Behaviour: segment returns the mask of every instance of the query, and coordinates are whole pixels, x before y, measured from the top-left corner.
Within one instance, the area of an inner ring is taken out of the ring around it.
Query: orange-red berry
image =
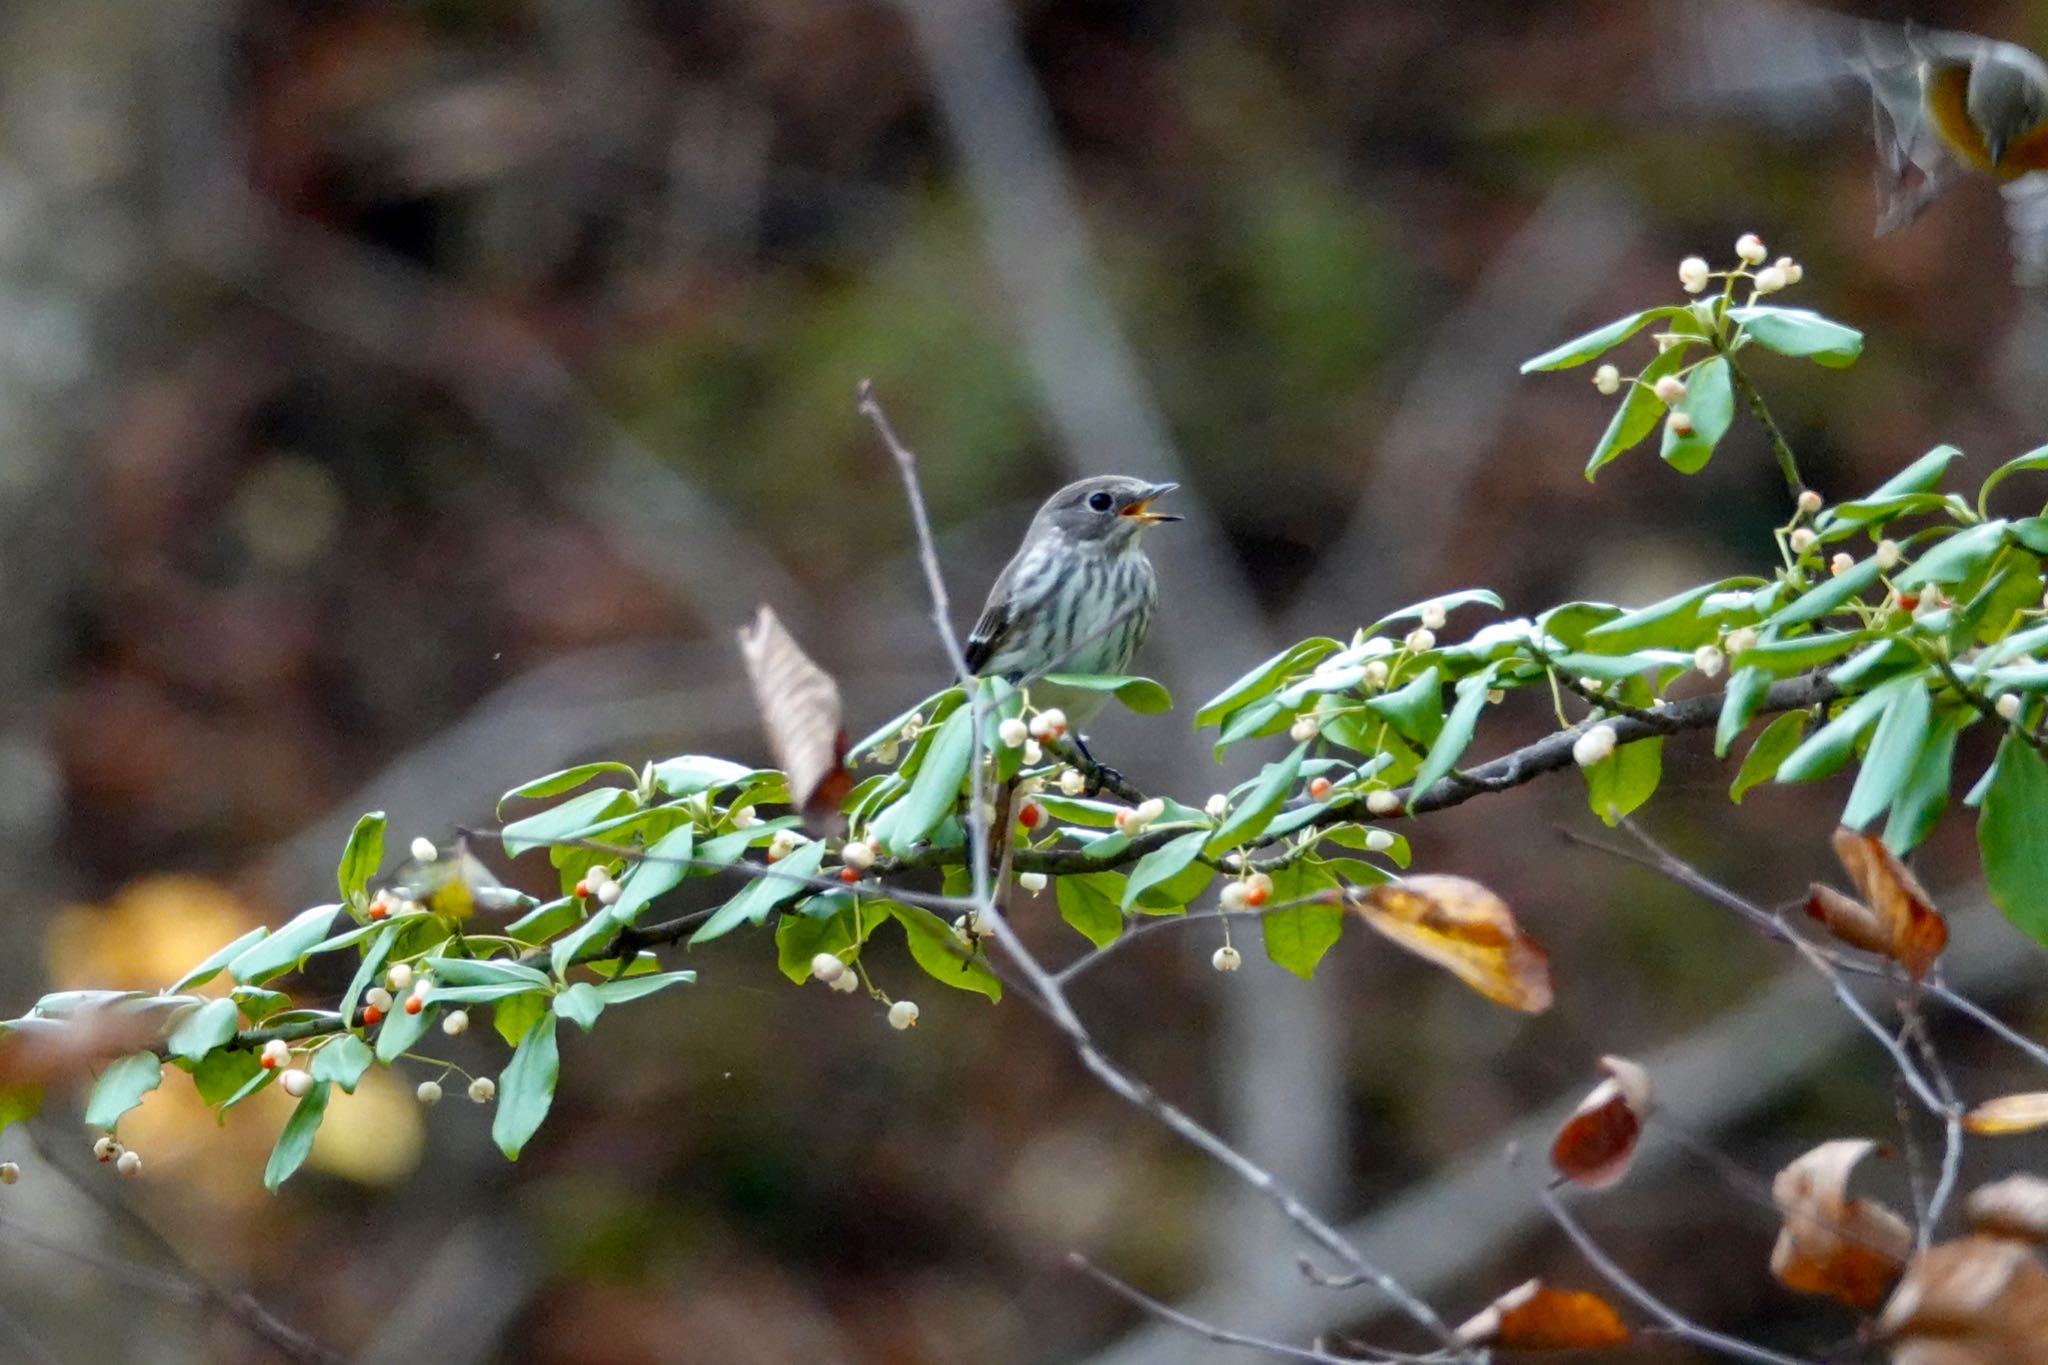
[[[382,901],[373,901],[367,909],[367,917],[372,920],[381,920],[387,917],[389,913],[389,907]]]
[[[1910,612],[1917,609],[1920,599],[1918,594],[1902,593],[1898,599],[1898,604],[1901,609]]]
[[[259,1070],[273,1070],[278,1064],[274,1057],[267,1055],[259,1055]],[[365,1010],[365,1022],[371,1022],[368,1017],[371,1011]]]
[[[409,1015],[416,1015],[420,1013],[424,1003],[422,997],[414,995],[405,1000],[404,1011]]]
[[[1044,812],[1042,807],[1034,801],[1025,801],[1018,810],[1017,821],[1025,829],[1035,829],[1042,821]]]
[[[859,880],[860,874],[855,868],[849,866],[840,868],[839,877],[842,882],[850,884],[855,883]]]
[[[1319,800],[1323,799],[1331,789],[1332,784],[1327,778],[1318,776],[1308,784],[1308,793],[1312,799]]]
[[[1256,883],[1247,885],[1244,898],[1247,906],[1255,908],[1264,904],[1268,898],[1269,893],[1265,887]]]
[[[365,1027],[373,1026],[379,1023],[383,1017],[383,1011],[375,1006],[364,1006],[362,1012],[363,1023]]]
[[[573,896],[579,899],[584,899],[590,896],[591,892],[587,881],[579,881],[573,889]]]

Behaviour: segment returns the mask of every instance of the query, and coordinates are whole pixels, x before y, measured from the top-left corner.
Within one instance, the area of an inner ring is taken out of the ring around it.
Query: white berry
[[[1220,820],[1225,816],[1228,810],[1228,797],[1221,792],[1210,795],[1204,804],[1204,813],[1208,818]]]
[[[1708,644],[1699,647],[1693,654],[1694,667],[1705,676],[1710,678],[1719,675],[1725,664],[1725,657],[1720,649],[1714,645]]]
[[[118,1157],[124,1149],[118,1141],[109,1136],[103,1136],[94,1143],[93,1151],[95,1158],[102,1163],[109,1162]]]
[[[1401,798],[1392,789],[1375,789],[1367,795],[1366,802],[1367,811],[1375,815],[1392,815],[1402,808]]]
[[[1293,723],[1290,729],[1290,736],[1296,743],[1304,743],[1314,740],[1320,732],[1318,723],[1313,716],[1302,716]]]
[[[1682,260],[1678,268],[1678,275],[1682,288],[1689,293],[1699,293],[1705,288],[1709,278],[1709,263],[1699,256],[1691,256]]]
[[[845,962],[835,954],[827,952],[820,952],[811,959],[810,971],[813,978],[827,985],[835,984],[846,972]]]
[[[1247,909],[1247,889],[1244,882],[1233,880],[1225,884],[1219,894],[1219,905],[1225,912],[1238,912]]]
[[[143,1162],[139,1153],[130,1150],[123,1151],[115,1163],[117,1171],[121,1176],[131,1178],[141,1173]]]
[[[1887,537],[1876,544],[1874,555],[1881,571],[1888,571],[1898,565],[1902,558],[1902,553],[1897,543]]]
[[[1736,255],[1747,265],[1760,265],[1768,256],[1768,251],[1764,243],[1756,233],[1746,233],[1739,238],[1735,246]]]
[[[416,1090],[416,1099],[423,1105],[433,1105],[439,1103],[443,1096],[443,1089],[439,1083],[429,1080],[419,1084]]]
[[[1211,959],[1213,968],[1219,972],[1236,972],[1242,964],[1242,957],[1239,951],[1233,946],[1226,944],[1216,950]]]
[[[1020,887],[1031,894],[1035,895],[1044,890],[1047,884],[1047,875],[1042,872],[1024,872],[1017,875],[1017,880]]]
[[[1656,397],[1668,406],[1672,406],[1683,400],[1687,392],[1687,385],[1675,375],[1665,375],[1654,382],[1653,391]]]
[[[1752,627],[1742,627],[1729,632],[1724,640],[1725,652],[1730,656],[1738,656],[1756,645],[1758,638],[1758,632]]]
[[[1777,292],[1785,288],[1790,282],[1788,272],[1776,265],[1764,267],[1756,274],[1754,283],[1757,294],[1768,294]]]
[[[1425,625],[1409,633],[1404,640],[1405,647],[1416,652],[1426,652],[1434,649],[1437,642],[1434,631]]]
[[[1372,852],[1386,852],[1395,845],[1395,836],[1388,831],[1376,829],[1367,832],[1364,842],[1366,850]]]
[[[891,1027],[900,1031],[912,1028],[917,1025],[920,1014],[919,1007],[911,1000],[898,1000],[891,1005],[888,1011],[888,1021]]]
[[[1369,687],[1375,689],[1384,687],[1389,677],[1389,667],[1384,661],[1375,659],[1365,665],[1362,681]]]
[[[423,836],[411,840],[410,851],[413,861],[424,863],[437,861],[439,854],[436,844]]]
[[[1603,761],[1613,753],[1617,743],[1617,734],[1611,726],[1600,724],[1592,727],[1577,737],[1572,748],[1573,758],[1579,766],[1589,768]]]
[[[477,1077],[470,1083],[467,1093],[470,1100],[478,1104],[486,1104],[492,1101],[496,1093],[496,1084],[490,1077]]]
[[[851,971],[846,971],[831,983],[831,989],[843,993],[853,993],[858,991],[861,985],[858,973]]]
[[[1796,503],[1799,512],[1805,515],[1811,516],[1818,513],[1823,508],[1823,497],[1814,489],[1805,489],[1800,492],[1797,498]]]
[[[13,1185],[20,1179],[20,1169],[17,1163],[10,1161],[8,1162],[0,1162],[0,1185]]]
[[[1069,768],[1061,772],[1058,779],[1058,784],[1062,792],[1071,797],[1078,797],[1084,794],[1087,789],[1088,783],[1086,776],[1079,769]]]
[[[1439,603],[1433,602],[1422,606],[1419,615],[1420,626],[1428,630],[1441,630],[1447,622],[1447,609]]]
[[[1020,748],[1031,738],[1029,728],[1022,718],[1005,718],[998,726],[998,738],[1006,748]]]
[[[1681,411],[1674,411],[1666,418],[1666,424],[1671,434],[1682,437],[1689,435],[1694,431],[1694,423],[1690,415]]]
[[[1817,540],[1816,533],[1809,528],[1801,527],[1792,531],[1788,539],[1789,546],[1795,554],[1804,554],[1814,546]]]
[[[752,804],[733,809],[729,813],[729,823],[734,830],[748,829],[758,823],[758,816]]]
[[[1137,819],[1148,826],[1162,817],[1165,811],[1164,799],[1154,797],[1145,799],[1134,809]]]
[[[285,1070],[280,1077],[279,1083],[286,1093],[296,1098],[305,1096],[313,1087],[313,1079],[307,1071],[297,1068]]]
[[[1617,367],[1611,364],[1601,364],[1594,373],[1593,382],[1597,391],[1604,395],[1612,395],[1619,391],[1620,377]]]
[[[394,992],[406,991],[411,985],[414,978],[414,970],[409,964],[399,963],[389,967],[386,974],[386,979],[389,989]]]
[[[1023,761],[1028,765],[1036,765],[1042,763],[1044,755],[1042,747],[1038,740],[1027,738],[1023,745],[1022,752]]]
[[[457,1036],[465,1032],[469,1025],[469,1018],[466,1011],[458,1009],[449,1012],[443,1017],[441,1025],[444,1035]]]
[[[393,1005],[393,996],[391,992],[382,987],[371,987],[363,993],[363,1005],[388,1013]]]
[[[1846,552],[1838,552],[1831,558],[1829,567],[1831,575],[1838,576],[1848,572],[1855,567],[1855,561],[1853,556]]]
[[[2016,694],[2008,692],[1998,696],[1995,702],[1995,710],[2001,718],[2010,721],[2018,717],[2022,705],[2021,698]]]

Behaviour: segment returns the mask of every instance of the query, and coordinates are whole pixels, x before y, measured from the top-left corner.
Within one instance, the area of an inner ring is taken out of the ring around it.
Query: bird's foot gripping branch
[[[1690,473],[1714,453],[1742,395],[1795,488],[1787,519],[1761,540],[1756,568],[1635,609],[1585,600],[1512,616],[1491,591],[1452,592],[1385,615],[1345,636],[1304,639],[1259,664],[1193,713],[1217,751],[1254,744],[1270,755],[1254,777],[1217,793],[1149,794],[1127,783],[1104,799],[1060,708],[1031,696],[1106,694],[1146,716],[1169,710],[1167,691],[1144,677],[1053,674],[1019,683],[973,679],[936,693],[850,746],[840,726],[836,688],[766,613],[745,651],[779,767],[766,770],[712,756],[584,764],[514,788],[500,802],[502,852],[552,865],[553,893],[540,899],[503,888],[468,850],[417,843],[386,873],[383,818],[366,815],[341,856],[337,900],[227,944],[159,994],[77,991],[51,995],[0,1028],[0,1124],[35,1113],[41,1083],[92,1073],[84,1117],[117,1158],[120,1119],[160,1084],[191,1084],[223,1114],[274,1083],[298,1098],[264,1173],[273,1187],[300,1166],[324,1114],[374,1065],[415,1071],[422,1102],[438,1100],[451,1075],[477,1103],[495,1103],[493,1137],[516,1157],[547,1115],[561,1060],[562,1023],[590,1032],[605,1013],[693,979],[661,954],[754,930],[789,981],[866,1000],[877,1023],[915,1026],[914,975],[994,1001],[1021,987],[1108,1086],[1261,1191],[1358,1282],[1373,1282],[1445,1351],[1471,1347],[1258,1169],[1105,1058],[1065,1000],[1077,976],[1131,939],[1178,923],[1217,935],[1219,971],[1242,963],[1230,934],[1255,922],[1267,957],[1306,977],[1355,920],[1507,1007],[1540,1012],[1554,995],[1549,960],[1495,893],[1454,875],[1409,875],[1414,819],[1569,768],[1579,771],[1593,815],[1614,825],[1652,797],[1671,735],[1710,731],[1717,757],[1742,753],[1730,799],[1764,782],[1812,782],[1854,766],[1841,823],[1905,855],[1947,810],[1960,737],[1975,726],[1997,732],[1996,758],[1967,785],[1992,898],[2026,934],[2048,943],[2047,603],[2048,515],[1993,515],[1993,491],[2048,468],[2048,449],[1998,464],[1969,500],[1943,488],[1959,451],[1931,450],[1871,491],[1832,501],[1800,485],[1791,452],[1738,361],[1763,352],[1847,365],[1862,337],[1819,315],[1758,302],[1800,274],[1745,238],[1737,268],[1717,274],[1696,258],[1680,268],[1689,301],[1636,313],[1529,362],[1534,370],[1592,363],[1654,325],[1655,353],[1633,378],[1603,361],[1595,387],[1625,397],[1593,455],[1594,470],[1662,425],[1664,459]],[[1078,935],[1070,961],[1049,969],[1009,931],[1005,914],[1060,916]],[[910,456],[882,426],[904,470],[924,530]],[[940,617],[945,597],[922,534]]]

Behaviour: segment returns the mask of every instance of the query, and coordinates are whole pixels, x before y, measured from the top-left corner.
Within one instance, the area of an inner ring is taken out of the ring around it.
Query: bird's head
[[[1054,527],[1076,542],[1120,550],[1135,542],[1139,533],[1152,524],[1180,520],[1180,516],[1154,511],[1151,503],[1178,488],[1176,484],[1151,482],[1125,476],[1101,476],[1075,482],[1059,490],[1044,504],[1037,516],[1037,523]]]
[[[2048,85],[2030,54],[2010,56],[1995,48],[1978,55],[1971,65],[1965,93],[1965,106],[1969,119],[1984,140],[1986,153],[1993,166],[1999,165],[2007,150],[2048,119]]]

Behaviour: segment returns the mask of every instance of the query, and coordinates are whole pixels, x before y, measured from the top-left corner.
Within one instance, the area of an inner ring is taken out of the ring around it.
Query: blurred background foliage
[[[1755,230],[1808,265],[1800,298],[1871,333],[1853,370],[1754,367],[1811,478],[1831,499],[1861,492],[1939,439],[1963,445],[1974,474],[2042,439],[2041,339],[2009,281],[1996,194],[1965,184],[1904,233],[1874,241],[1868,139],[1852,97],[1837,118],[1675,104],[1660,93],[1684,65],[1654,4],[973,1],[463,0],[29,0],[0,9],[0,854],[14,888],[0,982],[18,1007],[48,983],[157,987],[240,928],[312,903],[357,812],[387,807],[404,833],[487,826],[497,791],[577,758],[760,752],[730,632],[765,597],[843,681],[858,732],[941,679],[898,487],[851,399],[869,376],[916,448],[963,619],[1048,489],[1078,471],[1173,475],[1202,516],[1161,549],[1171,610],[1145,665],[1179,689],[1181,717],[1105,720],[1106,752],[1131,776],[1196,801],[1221,780],[1184,718],[1203,691],[1298,634],[1340,633],[1422,593],[1486,583],[1524,613],[1572,595],[1633,602],[1755,562],[1785,510],[1776,471],[1749,430],[1689,482],[1645,457],[1579,477],[1606,408],[1572,383],[1515,377],[1512,363],[1593,322],[1676,295],[1675,262]],[[1294,1276],[1286,1231],[1231,1201],[1205,1165],[1093,1087],[1031,1015],[949,992],[906,1037],[859,1004],[786,985],[757,937],[696,953],[703,980],[569,1043],[556,1115],[518,1166],[502,1164],[468,1104],[419,1111],[395,1082],[336,1104],[307,1177],[270,1199],[257,1176],[280,1112],[242,1112],[219,1130],[175,1080],[138,1112],[146,1180],[122,1187],[206,1275],[247,1287],[327,1343],[372,1360],[1021,1362],[1090,1359],[1138,1324],[1059,1262],[1075,1247],[1160,1295]],[[1308,988],[1259,968],[1216,981],[1199,934],[1133,948],[1092,985],[1091,1020],[1116,1054],[1341,1214],[1370,1212],[1496,1146],[1512,1121],[1579,1085],[1595,1055],[1704,1039],[1789,963],[1709,911],[1551,833],[1590,825],[1576,782],[1564,780],[1434,817],[1415,833],[1419,865],[1486,879],[1555,955],[1559,1006],[1530,1023],[1371,943],[1347,941]],[[1171,453],[1072,448],[1057,360],[1032,359],[1029,288],[991,256],[989,206],[934,90],[944,11],[1015,47],[1079,215],[1070,228]],[[50,1244],[157,1264],[157,1250],[35,1168],[0,1204],[10,1359],[267,1360],[242,1328]],[[1592,1221],[1622,1261],[1690,1312],[1784,1345],[1841,1339],[1849,1325],[1767,1282],[1772,1216],[1712,1162],[1688,1158],[1605,1199]],[[1652,826],[1766,902],[1824,875],[1837,790],[1761,790],[1731,811],[1703,743],[1673,743]],[[1815,1138],[1897,1127],[1879,1058],[1853,1049],[1764,1087],[1705,1136],[1727,1159],[1763,1175]],[[1590,1285],[1572,1255],[1526,1223],[1526,1202],[1435,1221],[1408,1251],[1453,1266],[1432,1294],[1454,1320],[1530,1273]],[[2048,45],[2048,6],[1947,5],[1941,23]],[[1969,828],[1953,818],[1919,858],[1924,879],[1968,902]],[[1992,915],[1963,908],[1957,931],[2033,952]],[[1948,1054],[1988,1090],[2002,1062],[1955,1039]],[[1076,946],[1046,907],[1023,906],[1044,944]],[[1179,1338],[1144,1360],[1237,1358]],[[1535,711],[1501,720],[1500,749],[1550,723]],[[1357,1296],[1326,1300],[1325,1326],[1369,1316]],[[2039,1029],[2039,988],[2000,1002]],[[44,1135],[71,1157],[87,1143],[59,1120]]]

